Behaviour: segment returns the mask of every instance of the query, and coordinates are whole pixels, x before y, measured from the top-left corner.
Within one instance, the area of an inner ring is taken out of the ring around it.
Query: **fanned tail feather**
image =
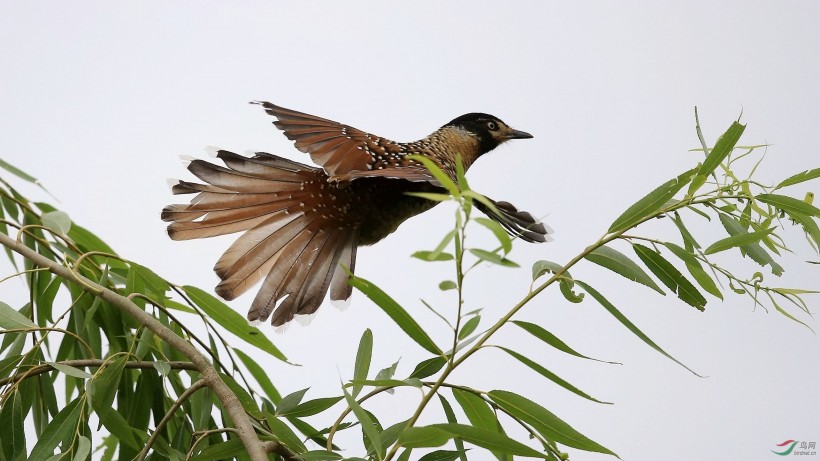
[[[311,314],[319,308],[328,290],[332,285],[331,300],[348,299],[351,294],[347,273],[340,268],[340,262],[353,271],[358,234],[357,230],[327,224],[323,215],[305,211],[305,202],[311,199],[314,185],[323,184],[327,181],[324,171],[269,154],[259,152],[250,158],[220,149],[216,156],[225,163],[226,167],[195,159],[189,165],[189,170],[207,185],[180,181],[171,188],[175,194],[196,194],[188,205],[170,205],[162,211],[162,220],[169,222],[168,231],[172,239],[179,240],[209,237],[245,231],[224,253],[214,268],[221,281],[215,291],[225,299],[234,299],[265,278],[248,314],[249,321],[264,321],[272,316],[272,323],[277,326],[285,324],[297,315]]]
[[[514,206],[508,202],[502,201],[496,201],[486,197],[495,207],[494,209],[479,201],[475,201],[474,204],[479,210],[495,221],[502,225],[509,234],[531,243],[536,243],[550,241],[553,230],[536,219],[529,213],[525,211],[520,211]]]

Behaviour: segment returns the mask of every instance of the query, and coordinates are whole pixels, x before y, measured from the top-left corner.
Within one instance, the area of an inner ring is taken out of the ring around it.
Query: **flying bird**
[[[405,143],[396,142],[326,119],[288,109],[266,102],[254,102],[277,120],[272,123],[302,152],[307,153],[318,167],[305,165],[262,151],[250,157],[219,149],[216,156],[225,166],[198,160],[191,161],[187,169],[205,184],[179,180],[172,188],[173,194],[196,194],[188,204],[177,204],[164,207],[161,218],[169,224],[168,233],[173,240],[186,240],[242,232],[213,267],[221,280],[215,292],[226,300],[232,300],[263,280],[247,316],[250,321],[270,321],[275,326],[283,325],[298,315],[312,314],[319,308],[329,290],[332,301],[347,301],[352,292],[347,271],[354,272],[357,247],[376,243],[395,231],[402,222],[435,206],[438,202],[406,194],[410,192],[447,192],[424,165],[408,156],[412,154],[428,157],[451,178],[456,181],[456,160],[459,155],[466,170],[481,156],[508,140],[532,138],[530,134],[512,128],[495,116],[482,113],[471,113],[455,118],[423,139]],[[499,223],[512,235],[529,242],[545,242],[550,229],[510,203],[490,200],[494,208],[475,202],[477,208]]]

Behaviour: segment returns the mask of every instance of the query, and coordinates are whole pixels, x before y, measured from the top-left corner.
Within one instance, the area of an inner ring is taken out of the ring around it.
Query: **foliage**
[[[788,187],[820,177],[820,168],[799,173],[769,187],[752,179],[759,161],[742,180],[737,167],[759,155],[763,146],[737,146],[745,127],[735,121],[710,149],[697,128],[705,160],[655,189],[619,215],[603,236],[565,264],[539,260],[532,268],[532,288],[498,318],[486,319],[481,311],[464,312],[464,278],[485,263],[514,268],[519,265],[508,258],[514,242],[497,222],[473,216],[473,201],[494,205],[470,189],[462,169],[454,182],[430,162],[424,162],[449,194],[426,194],[427,199],[456,202],[454,226],[432,250],[415,252],[414,257],[436,264],[452,264],[454,277],[437,285],[456,294],[455,318],[435,312],[450,329],[448,337],[435,337],[398,302],[369,280],[355,276],[351,283],[371,299],[428,355],[408,377],[396,377],[396,366],[371,373],[370,364],[375,334],[368,329],[362,334],[351,379],[337,395],[305,399],[307,389],[281,395],[262,367],[247,354],[250,345],[281,361],[287,358],[264,334],[212,295],[195,287],[173,285],[144,266],[119,258],[102,240],[47,203],[32,203],[4,180],[0,189],[0,240],[18,272],[2,280],[23,276],[29,288],[29,301],[16,309],[1,301],[0,424],[5,430],[0,447],[0,460],[88,459],[92,450],[102,450],[102,459],[280,459],[331,460],[339,459],[462,460],[486,450],[501,461],[517,456],[566,460],[565,448],[616,455],[613,451],[587,437],[536,401],[503,389],[483,390],[449,380],[452,373],[480,350],[493,346],[579,397],[603,404],[532,358],[491,340],[501,328],[510,328],[578,358],[590,359],[540,325],[513,319],[517,313],[543,291],[555,284],[569,303],[587,302],[586,293],[649,347],[676,361],[588,282],[571,277],[569,270],[588,261],[665,296],[668,291],[693,308],[705,310],[709,296],[721,300],[732,291],[804,325],[809,309],[802,296],[815,291],[764,285],[764,269],[778,277],[784,270],[777,258],[788,249],[779,231],[798,225],[815,251],[820,243],[819,212],[810,199],[784,195]],[[415,411],[393,426],[384,427],[368,399],[403,385],[423,390]],[[731,250],[761,266],[751,277],[743,277],[716,258]],[[361,457],[345,457],[333,441],[339,430],[361,430],[363,446],[347,448]],[[645,223],[659,219],[679,232],[680,241],[661,240],[644,234]],[[486,228],[499,241],[496,249],[469,247],[467,235],[475,227]],[[688,229],[719,225],[727,235],[704,248]],[[419,426],[419,418],[429,405],[440,404],[447,421]],[[34,178],[0,160],[0,166],[24,180],[37,183]],[[202,324],[205,335],[191,332],[192,318]],[[244,341],[243,348],[229,345],[228,335]]]

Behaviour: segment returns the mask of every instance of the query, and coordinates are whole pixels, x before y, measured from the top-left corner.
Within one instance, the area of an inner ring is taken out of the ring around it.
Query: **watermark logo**
[[[780,456],[797,455],[816,455],[816,442],[797,441],[795,440],[789,439],[775,445],[780,448],[777,450],[770,450],[775,454]]]

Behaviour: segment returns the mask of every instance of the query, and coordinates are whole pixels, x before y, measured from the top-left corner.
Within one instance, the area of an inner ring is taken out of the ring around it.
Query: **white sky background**
[[[382,2],[245,3],[221,6],[199,2],[65,3],[3,3],[0,7],[0,156],[39,178],[76,222],[96,232],[123,256],[148,266],[173,282],[212,288],[217,280],[210,269],[231,239],[172,243],[158,217],[162,206],[186,199],[171,197],[165,178],[190,178],[177,156],[202,154],[208,144],[240,152],[255,148],[309,163],[270,123],[272,119],[247,101],[260,99],[336,120],[399,141],[418,139],[460,114],[476,111],[492,113],[536,138],[508,143],[480,160],[469,173],[473,188],[541,216],[557,231],[555,242],[543,245],[518,244],[511,258],[522,264],[520,271],[484,266],[467,280],[467,308],[485,307],[485,326],[526,293],[531,263],[541,258],[563,263],[596,240],[623,210],[654,187],[697,163],[693,106],[698,105],[706,138],[712,143],[742,111],[747,128],[741,144],[769,143],[764,183],[818,166],[820,82],[820,4],[813,2],[451,2],[418,1],[399,9]],[[571,306],[556,293],[546,293],[523,311],[520,318],[539,323],[584,354],[625,364],[612,366],[564,356],[510,326],[493,341],[529,355],[591,395],[616,405],[599,405],[576,397],[494,350],[486,350],[451,379],[483,389],[507,388],[535,399],[587,435],[630,460],[776,459],[770,450],[785,439],[820,441],[820,351],[816,334],[776,313],[754,308],[747,298],[729,295],[726,303],[710,297],[705,314],[586,263],[571,272],[594,285],[668,352],[708,378],[699,379],[640,342],[591,299]],[[359,338],[366,327],[375,331],[375,371],[401,358],[398,376],[406,376],[426,355],[359,292],[346,312],[324,307],[308,328],[296,325],[271,338],[300,368],[259,356],[281,392],[312,386],[312,398],[338,392],[339,376],[349,380]],[[444,308],[455,305],[452,293],[441,294],[435,285],[450,274],[450,268],[409,259],[411,251],[431,248],[450,227],[452,207],[443,206],[411,220],[377,247],[360,249],[356,273],[379,284],[444,341],[446,331],[417,300],[422,297]],[[814,256],[799,232],[787,233],[798,256],[786,259],[783,281],[763,270],[772,285],[818,288],[820,268],[801,263]],[[418,401],[414,390],[376,401],[375,413],[391,424]],[[0,284],[0,299],[23,301],[19,283]],[[760,268],[745,259],[731,266],[746,277]],[[244,315],[253,294],[229,303]],[[15,182],[29,197],[51,201],[34,188]],[[724,235],[695,230],[704,244]],[[491,242],[476,228],[469,237],[476,244]],[[571,450],[575,460],[606,458]],[[671,224],[659,222],[652,228],[665,233]],[[690,229],[706,226],[703,220],[693,219]]]

